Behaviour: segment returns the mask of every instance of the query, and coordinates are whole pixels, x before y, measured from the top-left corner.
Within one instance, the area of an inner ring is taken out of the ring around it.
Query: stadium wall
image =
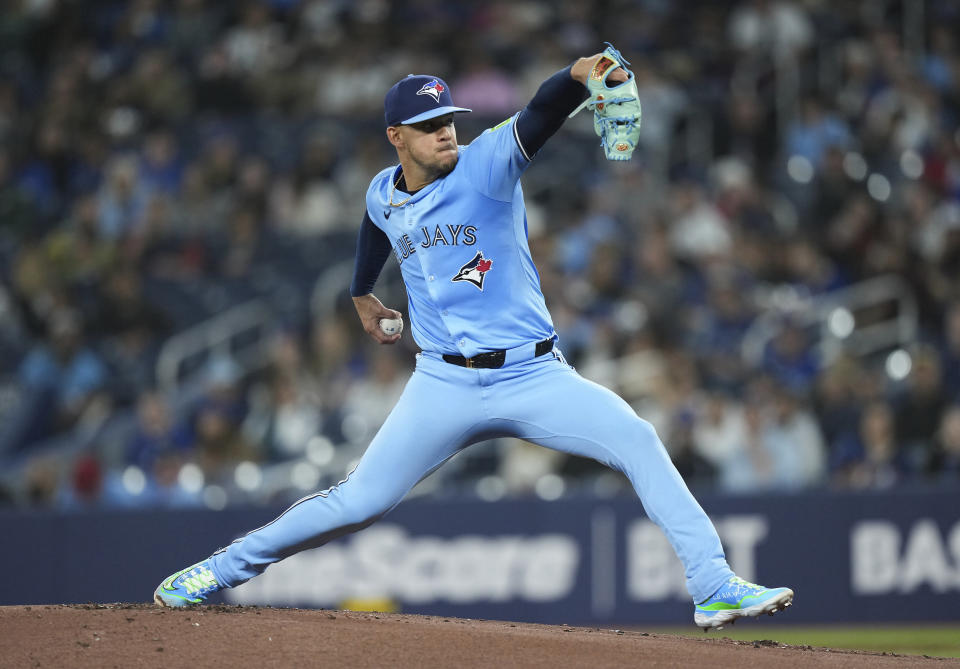
[[[639,503],[628,499],[576,500],[549,502],[532,500],[495,502],[411,500],[369,529],[273,566],[262,576],[224,594],[225,603],[328,608],[355,607],[461,617],[577,624],[686,623],[692,615],[681,569],[662,533],[645,517]],[[948,621],[960,619],[960,505],[956,491],[883,493],[699,498],[717,526],[735,572],[750,580],[795,588],[797,605],[788,613],[793,622],[870,621]],[[146,601],[161,578],[274,517],[282,510],[257,508],[220,511],[173,511],[1,514],[0,527],[7,549],[0,553],[0,569],[7,575],[0,589],[1,605],[126,601]]]

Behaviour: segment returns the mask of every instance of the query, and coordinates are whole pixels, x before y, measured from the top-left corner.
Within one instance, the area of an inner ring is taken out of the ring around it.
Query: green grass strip
[[[939,657],[960,658],[960,622],[953,625],[917,625],[913,624],[860,626],[846,625],[815,626],[763,625],[764,621],[742,620],[735,626],[727,626],[719,632],[710,632],[709,637],[720,638],[725,637],[740,641],[773,640],[787,645],[823,647]],[[705,634],[694,629],[675,627],[644,627],[641,631],[705,638]]]

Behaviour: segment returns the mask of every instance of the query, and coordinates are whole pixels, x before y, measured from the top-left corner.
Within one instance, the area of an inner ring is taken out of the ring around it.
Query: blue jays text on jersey
[[[418,243],[405,234],[394,240],[393,249],[399,263],[401,263],[416,251],[417,246],[427,248],[439,244],[456,246],[460,244],[471,246],[476,244],[477,239],[476,235],[477,231],[476,226],[448,225],[435,225],[433,233],[426,227],[421,227],[420,231],[422,235]],[[389,210],[385,214],[385,218],[389,219]]]

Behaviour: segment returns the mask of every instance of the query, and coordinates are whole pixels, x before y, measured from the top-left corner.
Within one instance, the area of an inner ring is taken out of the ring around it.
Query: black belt
[[[506,355],[506,350],[498,350],[479,354],[471,358],[466,358],[459,355],[443,354],[442,358],[445,362],[463,367],[472,368],[477,368],[494,369],[502,367],[505,361]],[[554,344],[554,339],[551,338],[538,342],[535,349],[535,358],[552,351]]]

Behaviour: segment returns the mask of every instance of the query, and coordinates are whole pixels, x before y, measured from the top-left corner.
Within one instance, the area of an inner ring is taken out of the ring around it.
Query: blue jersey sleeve
[[[506,202],[511,200],[516,183],[529,164],[530,158],[521,147],[516,135],[516,115],[486,130],[469,145],[462,149],[460,159],[470,182],[483,194],[493,199]]]

